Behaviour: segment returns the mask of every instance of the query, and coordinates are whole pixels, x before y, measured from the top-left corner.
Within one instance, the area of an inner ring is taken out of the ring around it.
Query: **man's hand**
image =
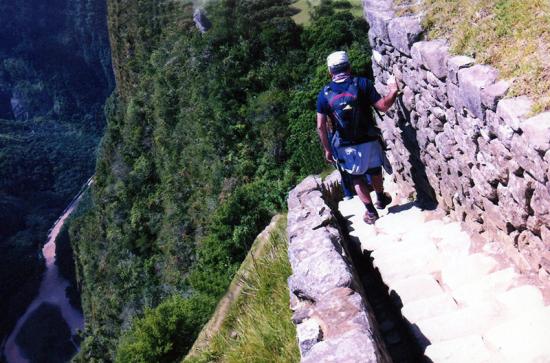
[[[394,82],[389,82],[388,85],[388,95],[391,95],[398,92],[398,87],[397,83],[394,78],[393,81]]]
[[[386,112],[394,103],[399,91],[397,83],[394,76],[391,76],[388,80],[387,84],[388,90],[388,94],[373,105],[378,110],[382,112]]]
[[[329,150],[325,150],[325,158],[327,162],[331,164],[334,163],[334,158],[331,151]]]

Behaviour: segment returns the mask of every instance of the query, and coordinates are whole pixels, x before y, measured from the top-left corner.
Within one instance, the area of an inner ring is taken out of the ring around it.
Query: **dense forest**
[[[174,362],[183,357],[229,284],[255,237],[276,211],[284,210],[287,191],[303,176],[326,169],[315,131],[314,115],[316,95],[328,79],[325,63],[326,56],[335,49],[348,49],[356,73],[367,73],[370,60],[366,23],[345,10],[349,3],[325,1],[314,8],[309,25],[298,25],[290,18],[295,13],[290,0],[223,0],[207,2],[205,8],[213,27],[202,35],[192,22],[193,7],[176,2],[110,0],[109,5],[109,25],[117,89],[106,105],[107,129],[99,153],[90,207],[70,225],[70,239],[73,246],[86,323],[81,351],[75,359],[82,362]]]
[[[104,129],[105,120],[102,106],[114,87],[107,30],[105,1],[81,0],[55,0],[46,2],[37,0],[0,1],[0,297],[0,342],[11,329],[18,316],[24,311],[36,292],[43,267],[40,250],[46,239],[48,230],[81,186],[94,172],[97,145]]]

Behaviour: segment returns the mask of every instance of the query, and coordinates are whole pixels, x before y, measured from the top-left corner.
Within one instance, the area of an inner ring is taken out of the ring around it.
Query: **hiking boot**
[[[371,225],[375,223],[375,222],[379,217],[378,213],[374,212],[375,213],[367,211],[366,211],[364,216],[363,219],[365,223]]]
[[[383,192],[383,198],[380,199],[382,200],[377,200],[376,204],[375,202],[375,207],[378,209],[383,209],[392,202],[392,198],[389,193],[385,192],[384,194]]]

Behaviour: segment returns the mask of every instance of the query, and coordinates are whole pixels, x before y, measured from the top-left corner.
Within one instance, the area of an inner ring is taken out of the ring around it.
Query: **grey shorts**
[[[352,175],[364,175],[369,169],[380,168],[383,164],[383,151],[379,141],[371,141],[366,143],[350,146],[345,146],[337,148],[337,156],[340,166],[348,173]]]

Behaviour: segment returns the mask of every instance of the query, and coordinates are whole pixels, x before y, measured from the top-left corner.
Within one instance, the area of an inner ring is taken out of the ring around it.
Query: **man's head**
[[[329,71],[332,75],[338,74],[350,70],[350,65],[348,56],[345,51],[337,51],[330,54],[327,58],[327,64]]]

